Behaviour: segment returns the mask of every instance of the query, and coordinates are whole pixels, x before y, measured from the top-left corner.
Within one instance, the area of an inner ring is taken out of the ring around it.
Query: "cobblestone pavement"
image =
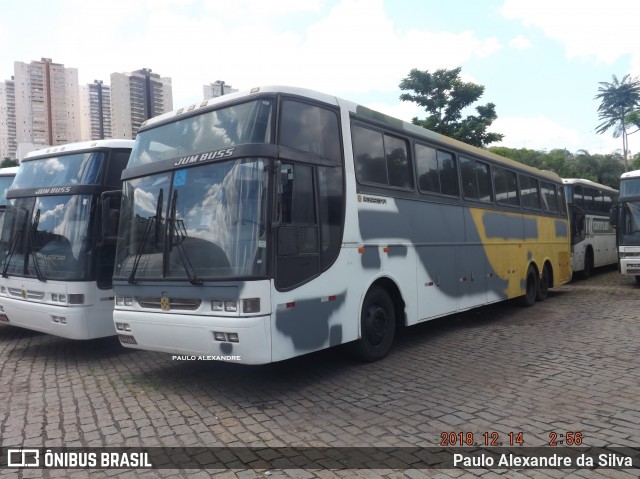
[[[413,327],[402,333],[388,359],[368,365],[353,361],[338,348],[280,363],[257,367],[213,362],[175,361],[167,354],[123,349],[114,338],[86,342],[66,340],[0,324],[0,438],[2,447],[203,446],[301,447],[344,446],[439,446],[442,432],[473,432],[477,439],[485,432],[498,432],[502,438],[521,431],[527,447],[548,445],[550,432],[581,431],[584,445],[640,446],[640,308],[640,286],[610,268],[585,281],[577,281],[552,291],[548,300],[526,309],[511,303],[495,305]],[[274,470],[192,471],[164,469],[148,470],[0,470],[0,477],[185,477],[323,477],[546,477],[638,477],[639,470],[620,471],[603,469],[574,471],[546,470],[494,471],[476,470]]]

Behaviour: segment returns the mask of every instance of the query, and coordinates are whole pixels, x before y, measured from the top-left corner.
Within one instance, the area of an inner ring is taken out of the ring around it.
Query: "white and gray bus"
[[[140,127],[123,182],[116,262],[114,270],[115,326],[121,343],[128,347],[253,364],[278,361],[347,342],[364,360],[378,360],[389,352],[397,326],[404,326],[518,296],[527,306],[546,298],[549,288],[570,281],[571,273],[568,219],[561,178],[478,149],[342,99],[303,89],[284,87],[265,87],[228,95],[156,117]]]
[[[618,249],[619,270],[623,275],[634,275],[636,280],[640,285],[640,169],[622,174],[620,182],[620,190],[618,203],[611,213],[611,224],[615,226]]]
[[[617,262],[616,234],[609,222],[609,214],[618,197],[618,190],[586,179],[563,179],[564,186],[570,217],[572,260],[572,269],[582,277],[587,278],[591,275],[593,268],[614,264]]]
[[[121,189],[121,174],[126,165],[133,144],[133,140],[100,140],[52,147],[30,153],[22,160],[12,186],[7,195],[8,201],[0,244],[0,320],[12,325],[73,339],[88,339],[114,335],[112,277],[116,242],[103,241],[101,217],[109,218],[108,213],[102,214],[102,195],[106,190]]]

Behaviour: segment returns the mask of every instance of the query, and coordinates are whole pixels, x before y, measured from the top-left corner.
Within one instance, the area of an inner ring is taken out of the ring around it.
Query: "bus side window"
[[[407,189],[413,188],[409,163],[407,142],[403,139],[357,125],[352,125],[353,150],[356,166],[357,177],[361,182]]]
[[[493,171],[493,177],[495,188],[496,201],[501,204],[516,206],[519,206],[519,202],[517,184],[517,177],[516,173],[494,165],[492,169]]]
[[[537,179],[526,175],[519,175],[520,185],[520,195],[523,207],[531,209],[540,209],[541,207],[540,194]]]

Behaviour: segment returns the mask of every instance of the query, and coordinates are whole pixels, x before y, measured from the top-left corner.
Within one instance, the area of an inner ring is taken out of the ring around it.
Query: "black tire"
[[[587,279],[592,276],[593,270],[593,255],[592,250],[588,249],[585,254],[584,265],[584,269],[580,273],[580,277],[583,279]]]
[[[529,265],[526,277],[526,286],[525,293],[520,299],[520,304],[524,307],[530,307],[535,303],[538,291],[538,277],[535,270],[533,266]]]
[[[640,284],[640,275],[636,275],[635,278],[637,284]]]
[[[353,353],[360,359],[369,362],[377,361],[385,357],[391,348],[394,338],[396,325],[395,310],[393,302],[385,289],[379,286],[374,285],[367,293],[364,299],[361,314],[361,338],[353,343]]]
[[[538,284],[536,298],[539,301],[544,301],[548,297],[548,293],[551,282],[551,273],[549,264],[548,263],[544,265],[541,277],[540,278]]]

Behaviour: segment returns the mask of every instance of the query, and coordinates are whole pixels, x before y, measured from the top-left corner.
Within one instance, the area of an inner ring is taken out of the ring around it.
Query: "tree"
[[[486,132],[497,116],[494,103],[489,103],[476,107],[477,115],[472,115],[462,118],[462,110],[477,101],[482,95],[484,91],[484,86],[462,81],[459,76],[461,67],[452,70],[444,69],[437,70],[432,74],[428,70],[422,71],[413,68],[407,77],[402,80],[399,86],[401,90],[415,92],[400,94],[400,100],[414,102],[425,108],[429,116],[425,119],[413,118],[412,123],[475,146],[481,147],[491,143],[499,141],[503,138],[502,134]]]
[[[5,157],[0,164],[0,168],[10,167],[14,166],[18,166],[19,164],[17,160],[15,160]]]
[[[612,76],[612,82],[599,82],[598,94],[594,97],[601,101],[598,111],[600,123],[595,132],[601,134],[613,128],[613,138],[622,137],[623,145],[623,155],[625,167],[625,171],[628,171],[628,135],[638,131],[638,124],[640,104],[640,80],[627,74],[619,81],[615,75]],[[634,132],[627,129],[636,127]]]

